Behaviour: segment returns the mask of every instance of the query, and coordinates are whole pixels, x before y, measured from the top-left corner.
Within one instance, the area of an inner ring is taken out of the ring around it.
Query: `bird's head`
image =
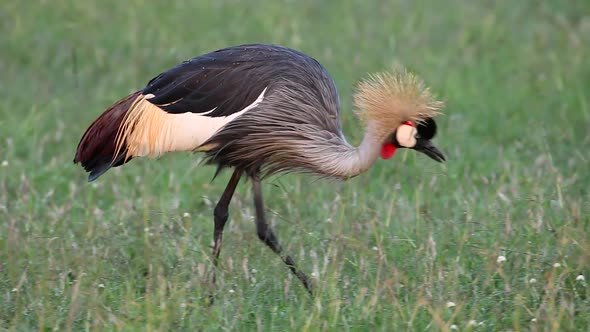
[[[354,98],[360,118],[365,121],[375,137],[382,142],[381,157],[385,159],[391,158],[398,148],[412,149],[423,153],[436,161],[441,162],[445,161],[445,157],[442,152],[437,149],[431,141],[437,133],[437,125],[433,118],[441,113],[443,103],[433,97],[430,91],[418,77],[404,70],[393,70],[395,71],[377,74],[360,83]]]
[[[436,122],[431,118],[429,118],[424,121],[420,122],[416,125],[413,122],[407,121],[403,123],[397,129],[391,136],[391,138],[382,145],[381,156],[384,159],[390,159],[398,148],[406,148],[415,150],[423,153],[438,162],[443,162],[446,160],[444,154],[433,144],[431,140],[436,134],[437,129]]]

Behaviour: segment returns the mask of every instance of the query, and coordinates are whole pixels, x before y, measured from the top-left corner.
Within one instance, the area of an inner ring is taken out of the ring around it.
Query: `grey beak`
[[[442,152],[435,147],[430,140],[426,140],[426,141],[419,142],[414,149],[425,154],[431,158],[438,162],[442,162],[446,161],[446,159]]]

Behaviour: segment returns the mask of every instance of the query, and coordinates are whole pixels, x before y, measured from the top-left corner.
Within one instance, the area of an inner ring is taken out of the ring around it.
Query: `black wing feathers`
[[[307,59],[296,51],[281,47],[269,45],[243,45],[224,49],[190,59],[152,79],[142,93],[146,95],[153,94],[148,100],[169,113],[183,113],[187,112],[198,113],[211,112],[206,115],[212,117],[227,116],[243,109],[254,102],[261,92],[283,73],[289,72],[289,65]]]

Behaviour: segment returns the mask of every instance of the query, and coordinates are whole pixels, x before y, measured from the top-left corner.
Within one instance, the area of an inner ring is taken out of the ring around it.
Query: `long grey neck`
[[[366,128],[362,142],[358,147],[354,147],[348,144],[344,139],[339,149],[335,149],[333,154],[330,154],[328,158],[324,158],[324,163],[323,168],[327,174],[333,176],[341,178],[347,178],[354,177],[368,170],[375,162],[378,159],[383,142],[387,136],[378,133],[376,126],[369,123]]]

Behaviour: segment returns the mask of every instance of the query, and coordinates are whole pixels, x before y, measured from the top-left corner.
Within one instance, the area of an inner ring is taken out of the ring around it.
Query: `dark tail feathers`
[[[82,167],[89,173],[88,182],[93,181],[103,174],[112,167],[117,167],[127,162],[132,158],[125,158],[126,150],[124,146],[115,157],[116,141],[116,136],[120,126],[126,114],[133,102],[142,92],[138,91],[123,98],[111,106],[92,123],[86,131],[79,142],[74,160],[74,163],[81,163]]]

